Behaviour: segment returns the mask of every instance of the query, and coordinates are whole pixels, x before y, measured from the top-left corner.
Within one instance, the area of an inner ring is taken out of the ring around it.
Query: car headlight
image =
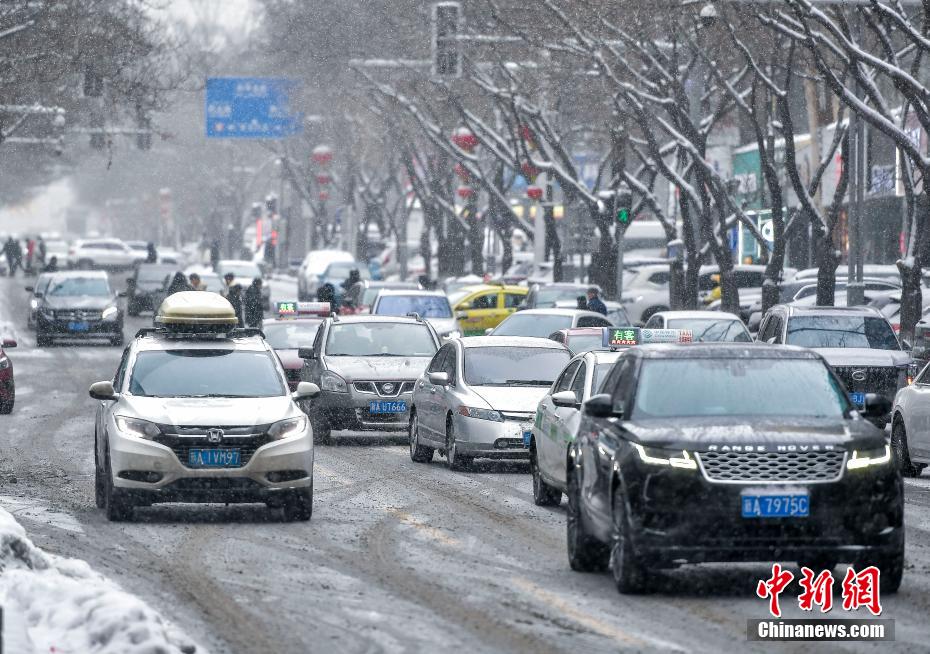
[[[268,429],[267,434],[271,440],[282,440],[306,431],[307,424],[307,420],[306,416],[300,416],[298,417],[282,420],[275,423]]]
[[[346,382],[342,377],[335,373],[330,371],[325,371],[321,374],[320,383],[320,388],[324,391],[344,393],[348,393],[348,387]]]
[[[504,421],[503,417],[498,411],[488,409],[460,406],[458,412],[460,415],[471,418],[500,422]]]
[[[1,357],[0,358],[0,370],[4,370],[10,368],[11,364],[10,360],[5,356]]]
[[[461,337],[461,332],[458,330],[453,330],[446,333],[442,334],[442,338],[447,339],[456,338]]]
[[[687,450],[672,451],[656,448],[646,447],[636,443],[631,443],[639,456],[641,462],[651,465],[659,465],[692,470],[696,469],[697,465],[695,460]]]
[[[33,311],[37,309],[39,304],[37,299],[36,298],[32,298],[31,300],[30,298],[30,307]]]
[[[887,444],[882,447],[868,450],[854,450],[851,457],[847,461],[847,469],[852,470],[890,463],[891,455],[890,445]]]
[[[103,310],[101,317],[104,320],[110,320],[115,319],[118,314],[118,308],[115,306],[110,306]]]
[[[150,440],[160,435],[161,431],[156,424],[145,420],[123,416],[115,416],[116,427],[123,433],[127,435]]]

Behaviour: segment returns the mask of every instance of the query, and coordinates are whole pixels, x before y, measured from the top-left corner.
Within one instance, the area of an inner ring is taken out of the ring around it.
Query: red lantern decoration
[[[543,189],[540,187],[535,185],[531,185],[527,187],[526,192],[527,196],[532,200],[537,202],[541,200],[543,196]]]
[[[535,136],[533,132],[529,126],[524,124],[520,126],[519,131],[521,138],[530,150],[535,149]]]
[[[325,190],[321,190],[318,194],[318,197],[320,201],[326,201],[330,198],[329,192]]]
[[[521,162],[520,169],[524,177],[530,182],[534,182],[541,171],[537,168],[528,160]]]
[[[471,181],[471,176],[468,170],[460,163],[456,163],[453,170],[457,177],[459,177],[463,182],[468,183]]]
[[[316,180],[319,185],[327,185],[332,182],[332,178],[329,174],[321,173],[315,176]]]
[[[467,186],[461,186],[457,188],[456,193],[458,196],[464,200],[466,200],[472,196],[474,191],[471,187]]]
[[[321,166],[325,166],[332,162],[333,158],[333,153],[331,147],[324,145],[319,145],[312,150],[311,157],[315,163]]]
[[[477,138],[469,128],[462,126],[453,131],[451,141],[463,151],[470,152],[476,148],[479,143]]]

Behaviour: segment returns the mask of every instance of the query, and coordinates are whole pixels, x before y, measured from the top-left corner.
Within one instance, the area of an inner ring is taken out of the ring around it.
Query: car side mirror
[[[777,337],[774,336],[767,338],[765,342],[768,344],[776,344],[777,340]]]
[[[443,371],[437,372],[428,372],[428,378],[431,383],[437,385],[444,386],[449,385],[450,382],[448,373]]]
[[[312,359],[316,358],[312,347],[299,347],[298,350],[298,357],[305,360]]]
[[[468,318],[468,316],[467,312],[463,311],[457,311],[455,315],[457,320],[463,320]]]
[[[25,286],[24,289],[27,292],[34,293],[35,290],[33,286]]]
[[[39,291],[35,292],[35,298],[36,298],[40,299],[44,297],[45,293],[41,291]]]
[[[2,348],[6,349],[17,348],[17,341],[13,339],[9,338],[2,338]]]
[[[612,399],[609,394],[599,394],[591,397],[584,405],[584,411],[587,416],[598,418],[604,418],[622,415],[614,412]]]
[[[493,331],[493,328],[487,328],[484,333],[486,335],[491,335]]]
[[[100,381],[91,385],[89,389],[89,394],[91,398],[98,400],[114,400],[118,397],[114,390],[113,385],[111,381]]]
[[[553,394],[551,398],[554,405],[558,407],[573,408],[578,406],[578,400],[574,391],[569,390],[563,391]]]
[[[292,394],[292,398],[296,401],[315,398],[320,395],[320,388],[315,384],[310,382],[302,381],[298,383],[296,390]]]
[[[116,295],[118,296],[116,297],[127,297],[128,293],[125,291],[118,291]]]
[[[886,416],[891,412],[892,406],[891,401],[884,396],[872,393],[865,394],[864,410],[861,412],[864,418],[882,418]]]

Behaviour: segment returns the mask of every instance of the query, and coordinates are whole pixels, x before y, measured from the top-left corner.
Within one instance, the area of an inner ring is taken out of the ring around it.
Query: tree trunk
[[[902,290],[899,334],[913,344],[914,340],[915,324],[921,320],[923,303],[922,284],[922,265],[925,252],[925,241],[928,237],[927,231],[928,213],[930,209],[927,194],[922,194],[917,200],[913,228],[915,232],[913,236],[915,245],[912,259],[897,262],[902,282]]]
[[[600,234],[599,244],[597,252],[592,253],[591,262],[589,269],[589,283],[599,286],[604,297],[614,297],[616,293],[616,248],[613,237],[610,232],[611,215],[592,212],[592,216]]]
[[[835,302],[835,287],[836,271],[840,262],[839,254],[833,242],[833,236],[824,232],[822,228],[818,229],[819,225],[815,224],[814,234],[816,243],[815,248],[818,269],[817,282],[817,306],[833,306]]]
[[[484,224],[479,218],[476,205],[470,204],[469,209],[466,213],[469,227],[468,231],[468,235],[471,263],[471,273],[482,277],[485,271],[483,253],[484,241]]]
[[[557,283],[562,281],[563,275],[563,263],[561,247],[561,242],[558,234],[552,206],[545,207],[545,211],[546,249],[551,252],[553,264],[553,282]]]

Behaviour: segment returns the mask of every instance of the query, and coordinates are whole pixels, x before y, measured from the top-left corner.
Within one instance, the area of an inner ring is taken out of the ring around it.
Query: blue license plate
[[[80,332],[84,332],[88,331],[90,327],[89,323],[85,322],[69,322],[67,326],[69,331]]]
[[[389,414],[404,413],[408,411],[406,401],[371,401],[369,404],[369,414]]]
[[[188,467],[197,468],[215,468],[240,467],[241,463],[240,453],[240,449],[190,449],[188,455]]]
[[[850,396],[851,401],[859,408],[864,408],[865,404],[865,393],[858,392],[854,393],[851,393]]]
[[[530,445],[532,435],[532,431],[523,431],[523,446],[528,449]]]
[[[743,518],[782,518],[809,517],[809,496],[805,493],[794,493],[792,494],[742,494],[741,499],[741,512]]]

